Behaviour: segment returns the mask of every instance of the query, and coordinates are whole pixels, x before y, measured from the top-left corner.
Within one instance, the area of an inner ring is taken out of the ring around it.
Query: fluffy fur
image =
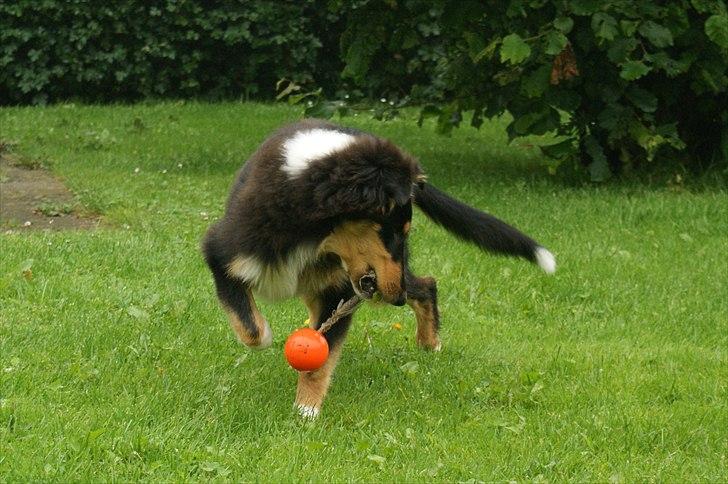
[[[385,302],[395,305],[410,304],[417,319],[416,339],[421,348],[440,350],[436,281],[432,278],[415,276],[409,269],[407,243],[414,204],[433,220],[457,236],[493,253],[522,257],[539,265],[548,273],[555,271],[555,260],[552,254],[533,240],[497,218],[461,203],[427,183],[419,162],[390,142],[367,133],[316,120],[306,120],[282,128],[265,141],[240,170],[229,196],[224,216],[208,230],[203,243],[205,259],[213,275],[219,299],[239,340],[252,348],[269,346],[273,338],[270,327],[255,305],[254,294],[272,301],[299,296],[307,306],[312,327],[318,328],[342,300],[362,291],[357,282],[369,271],[375,271],[378,292]],[[341,320],[325,334],[330,346],[330,357],[322,369],[300,374],[295,403],[305,417],[318,415],[351,320],[348,316]]]

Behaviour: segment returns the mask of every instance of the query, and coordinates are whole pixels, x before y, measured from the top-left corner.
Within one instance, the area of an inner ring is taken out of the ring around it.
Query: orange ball
[[[299,371],[312,371],[318,369],[326,362],[329,352],[328,343],[322,334],[311,328],[301,328],[290,335],[285,344],[284,350],[285,356],[290,366]]]

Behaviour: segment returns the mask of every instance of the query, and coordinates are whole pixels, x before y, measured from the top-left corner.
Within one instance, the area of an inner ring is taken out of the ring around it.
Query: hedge
[[[206,2],[202,0],[186,0],[97,2],[80,0],[20,0],[0,3],[0,104],[43,103],[72,98],[95,102],[168,97],[272,97],[276,80],[286,77],[302,82],[330,82],[331,72],[341,67],[321,54],[322,42],[328,41],[326,35],[317,36],[315,32],[326,17],[325,2],[314,0],[287,2],[261,0]],[[327,75],[316,77],[321,63]]]
[[[511,0],[500,2],[483,2],[476,0],[359,0],[355,2],[336,2],[346,24],[342,45],[346,66],[343,73],[358,85],[367,86],[374,80],[387,98],[423,101],[423,93],[440,101],[422,108],[421,117],[435,116],[443,133],[461,124],[467,116],[471,125],[479,126],[483,119],[509,111],[514,117],[508,128],[510,137],[548,134],[541,147],[553,170],[565,166],[587,167],[593,180],[602,180],[628,166],[646,166],[671,159],[687,165],[704,167],[728,163],[728,15],[724,0],[674,0],[666,3],[649,0]],[[316,113],[330,113],[321,99],[310,108]],[[345,106],[337,105],[337,111],[345,112]],[[427,92],[422,85],[436,90]]]

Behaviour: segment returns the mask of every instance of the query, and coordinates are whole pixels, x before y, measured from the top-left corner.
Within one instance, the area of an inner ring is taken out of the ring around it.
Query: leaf
[[[704,28],[707,37],[725,51],[728,51],[728,15],[724,14],[719,15],[713,15],[706,20]]]
[[[432,467],[426,470],[426,474],[431,478],[434,478],[444,466],[443,462],[439,462]]]
[[[580,75],[576,59],[571,44],[567,43],[563,51],[556,56],[553,61],[550,77],[550,83],[553,85],[557,85],[563,80],[569,80]]]
[[[680,74],[687,72],[695,58],[688,54],[683,55],[680,59],[673,59],[665,52],[661,51],[654,54],[649,54],[645,55],[645,59],[652,63],[653,69],[658,70],[664,70],[669,77],[674,77]]]
[[[512,425],[508,425],[508,423],[502,423],[498,425],[498,426],[510,431],[516,434],[520,434],[524,430],[526,423],[525,417],[519,415],[519,423]]]
[[[468,46],[468,54],[474,64],[477,64],[481,58],[481,54],[485,51],[486,45],[483,37],[472,32],[467,31],[462,34]]]
[[[568,112],[573,112],[577,110],[581,104],[582,99],[578,90],[564,89],[559,89],[555,90],[548,91],[546,98],[548,103],[552,105],[554,108]]]
[[[626,91],[626,97],[638,108],[644,112],[648,113],[652,113],[656,111],[658,104],[658,98],[652,93],[644,89],[633,86]]]
[[[311,441],[305,444],[305,446],[306,450],[310,453],[314,453],[322,451],[326,446],[327,445],[323,442],[319,441]]]
[[[558,30],[565,34],[569,33],[573,29],[574,21],[569,17],[557,17],[553,22],[554,27]]]
[[[504,38],[500,51],[501,62],[505,63],[508,62],[512,64],[519,64],[529,57],[531,53],[531,48],[518,34],[512,33]]]
[[[546,36],[546,40],[547,44],[545,52],[550,55],[559,55],[566,46],[568,42],[567,37],[563,33],[556,30],[551,30]]]
[[[633,38],[619,38],[610,44],[607,53],[609,60],[616,64],[620,64],[628,59],[629,55],[638,45],[637,39]]]
[[[592,158],[592,162],[589,166],[589,171],[592,182],[601,182],[607,180],[611,175],[608,162],[602,147],[597,140],[593,136],[589,135],[584,139],[584,148],[588,155]]]
[[[516,135],[525,135],[529,134],[529,130],[531,126],[539,120],[544,115],[539,112],[532,112],[521,116],[515,119],[513,123],[513,129]]]
[[[579,15],[590,15],[596,12],[601,8],[603,4],[601,0],[572,0],[572,10],[574,14]]]
[[[574,153],[574,141],[571,137],[567,139],[551,145],[543,145],[539,146],[542,153],[551,158],[558,159],[563,159]]]
[[[28,259],[24,261],[23,262],[20,267],[20,271],[25,279],[29,281],[32,280],[33,276],[32,268],[34,260],[32,259]]]
[[[380,467],[383,466],[386,461],[386,458],[378,455],[371,454],[367,456],[367,459],[379,465]]]
[[[650,72],[651,68],[643,63],[642,61],[628,61],[624,63],[620,72],[620,77],[626,80],[630,81],[638,79]]]
[[[426,105],[420,110],[419,117],[417,123],[420,128],[426,119],[432,117],[437,117],[441,114],[442,110],[438,106],[430,104],[431,105]]]
[[[530,98],[537,98],[544,94],[549,87],[549,83],[551,68],[549,65],[543,65],[522,79],[521,84],[522,91]]]
[[[617,22],[611,15],[601,12],[593,14],[591,26],[597,38],[612,41],[618,33]]]
[[[227,476],[231,473],[231,470],[217,462],[205,461],[199,464],[200,469],[205,472],[209,473],[213,473],[223,478]]]
[[[146,320],[150,317],[148,312],[136,306],[131,305],[127,309],[127,313],[131,316],[135,318],[135,319]]]
[[[87,440],[87,443],[92,443],[98,439],[106,430],[105,428],[101,428],[93,430],[92,430],[88,432],[86,440]]]
[[[419,368],[419,363],[415,361],[410,361],[400,366],[400,370],[402,370],[406,375],[411,376],[412,376],[418,372]]]
[[[637,30],[639,22],[635,21],[624,20],[620,20],[619,24],[623,33],[627,37],[632,37]]]
[[[336,104],[333,102],[320,100],[313,103],[304,110],[305,116],[310,117],[325,119],[329,119],[335,114],[336,110]]]
[[[501,38],[497,38],[493,40],[484,48],[472,59],[474,63],[478,63],[484,59],[491,59],[495,53],[497,47],[501,42]]]
[[[673,36],[669,29],[650,20],[648,20],[639,26],[639,33],[648,40],[656,47],[661,48],[667,47],[673,45]]]
[[[305,99],[311,97],[315,98],[319,98],[321,93],[321,88],[317,89],[319,90],[304,93],[294,94],[290,95],[287,99],[288,105],[295,105],[301,103]]]
[[[289,81],[287,85],[276,97],[276,101],[279,101],[289,95],[296,91],[300,91],[301,87],[292,81]],[[280,80],[276,87],[277,90],[281,82]]]
[[[355,25],[351,27],[352,31],[344,33],[341,41],[342,45],[349,43],[345,48],[343,58],[346,64],[342,73],[342,77],[350,77],[357,80],[363,80],[376,54],[382,46],[387,35],[383,24],[369,23],[366,25]],[[345,39],[351,40],[347,43]]]

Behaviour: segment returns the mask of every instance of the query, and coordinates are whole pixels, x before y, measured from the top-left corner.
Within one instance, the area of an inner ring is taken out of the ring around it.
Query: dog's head
[[[413,185],[423,180],[422,172],[416,160],[385,140],[374,138],[366,138],[337,154],[337,162],[332,164],[327,177],[317,184],[316,199],[320,211],[339,220],[333,231],[324,241],[324,249],[339,256],[356,292],[361,295],[367,292],[361,288],[361,278],[371,271],[375,271],[377,289],[387,303],[403,305],[407,298],[404,272],[407,257],[406,242],[411,223]]]

